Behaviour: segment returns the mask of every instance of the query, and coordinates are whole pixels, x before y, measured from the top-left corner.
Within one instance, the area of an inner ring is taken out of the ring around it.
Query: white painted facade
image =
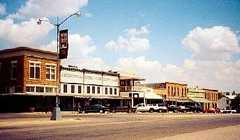
[[[65,67],[61,69],[61,95],[74,96],[91,97],[95,98],[110,97],[118,97],[119,95],[119,74],[111,72],[107,72],[97,71],[83,69],[71,68],[67,68]]]

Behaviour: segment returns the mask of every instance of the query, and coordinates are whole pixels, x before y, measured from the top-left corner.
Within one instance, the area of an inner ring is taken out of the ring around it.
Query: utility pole
[[[61,118],[61,110],[59,106],[60,102],[60,100],[59,95],[61,91],[60,88],[61,87],[60,82],[60,78],[61,74],[60,69],[61,59],[59,57],[59,32],[60,26],[64,23],[70,18],[74,16],[79,16],[81,15],[80,11],[78,11],[70,15],[64,19],[60,22],[59,21],[57,16],[57,23],[53,23],[48,20],[42,19],[38,19],[37,24],[39,24],[39,25],[43,22],[47,22],[55,26],[57,31],[56,30],[57,36],[57,51],[59,63],[59,68],[58,73],[59,71],[58,75],[59,77],[58,86],[58,93],[56,93],[55,104],[55,106],[52,112],[51,120],[60,120]]]

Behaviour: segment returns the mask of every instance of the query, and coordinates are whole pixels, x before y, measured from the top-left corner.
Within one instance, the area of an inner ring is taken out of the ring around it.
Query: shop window
[[[35,92],[35,87],[31,86],[27,86],[26,89],[27,92]]]
[[[35,79],[39,79],[40,77],[40,63],[35,63],[31,62],[30,65],[30,78]]]
[[[15,80],[16,79],[17,71],[17,61],[11,61],[11,67],[10,76],[11,80]]]
[[[97,93],[100,94],[100,87],[97,87]]]
[[[81,93],[81,86],[78,86],[78,93]]]
[[[36,92],[44,92],[44,87],[36,87]]]
[[[46,65],[46,79],[51,80],[56,80],[56,66],[54,65]]]
[[[64,84],[63,91],[65,93],[67,93],[67,84]]]
[[[87,92],[89,95],[90,91],[90,86],[87,86]]]
[[[53,88],[51,87],[46,87],[45,90],[47,93],[53,93]]]
[[[75,93],[75,85],[71,85],[71,93]]]

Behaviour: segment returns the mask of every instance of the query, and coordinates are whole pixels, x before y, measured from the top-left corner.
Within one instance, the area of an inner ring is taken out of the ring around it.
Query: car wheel
[[[160,113],[162,113],[162,110],[160,109],[157,111]]]
[[[99,110],[100,113],[104,113],[104,111],[103,110]]]
[[[152,113],[152,112],[155,110],[151,108],[151,109],[148,111]]]

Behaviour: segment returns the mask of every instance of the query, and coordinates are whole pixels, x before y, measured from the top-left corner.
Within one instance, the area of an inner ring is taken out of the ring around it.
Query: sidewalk
[[[190,133],[186,133],[173,136],[167,137],[160,139],[156,139],[159,140],[238,140],[240,139],[240,135],[239,131],[240,129],[240,125],[235,125],[237,126],[231,126],[218,128],[206,130]]]

